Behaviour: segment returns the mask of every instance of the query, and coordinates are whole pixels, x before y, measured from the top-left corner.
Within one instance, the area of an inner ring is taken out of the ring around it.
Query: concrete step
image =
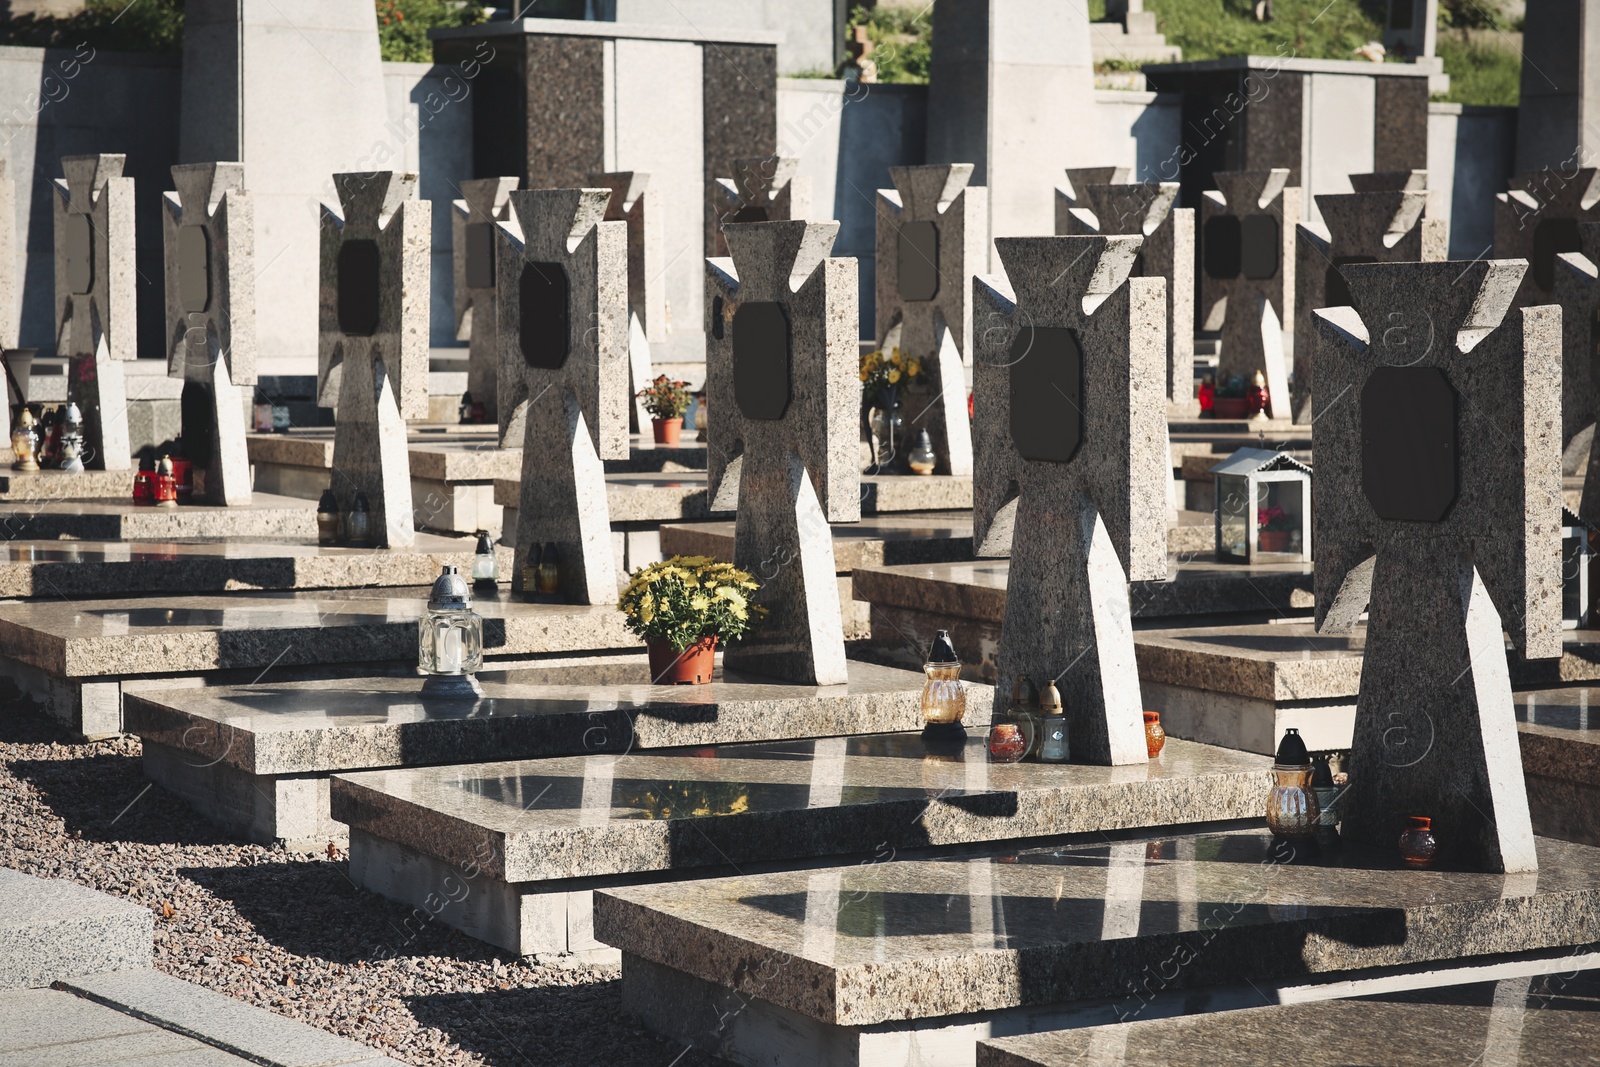
[[[1192,1009],[1213,1010],[1308,997],[1304,990],[1381,976],[1477,964],[1488,955],[1572,968],[1575,949],[1600,940],[1600,849],[1539,838],[1536,876],[1406,869],[1397,856],[1310,855],[1305,843],[1285,848],[1264,829],[1155,836],[945,858],[869,863],[832,871],[781,872],[596,891],[594,936],[622,951],[622,1006],[651,1029],[738,1063],[902,1063],[910,1049],[928,1067],[974,1063],[976,1040],[995,1035],[1057,1028],[1086,1006],[1118,1006],[1131,1013],[1158,992],[1187,995]],[[1276,1048],[1276,1030],[1257,1041],[1230,1039],[1226,1047]],[[1336,1042],[1319,1063],[1360,1062]],[[1109,1054],[1077,1062],[1124,1062]],[[1201,1046],[1218,1063],[1215,1042]]]
[[[591,958],[610,952],[593,937],[591,901],[597,887],[685,877],[697,869],[750,870],[759,863],[811,868],[846,862],[852,853],[885,858],[916,849],[1147,827],[1227,822],[1258,818],[1269,782],[1267,758],[1174,741],[1147,765],[1110,767],[1034,763],[991,764],[986,752],[989,701],[968,699],[966,739],[949,746],[930,745],[920,733],[897,733],[384,771],[339,775],[332,782],[332,816],[350,826],[351,878],[384,896],[431,910],[441,921],[517,954],[572,953]],[[466,889],[441,904],[436,891],[452,877]]]
[[[39,879],[8,868],[0,868],[0,990],[43,986],[75,975],[150,965],[153,951],[153,916],[150,910],[68,881]]]
[[[83,998],[246,1062],[271,1067],[405,1067],[368,1047],[150,969],[140,969],[98,974],[65,980],[60,987]]]

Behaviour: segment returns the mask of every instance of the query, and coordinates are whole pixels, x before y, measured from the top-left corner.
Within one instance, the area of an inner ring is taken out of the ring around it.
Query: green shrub
[[[454,0],[376,0],[381,58],[386,61],[432,62],[433,54],[427,30],[440,27],[478,24],[487,20],[487,13],[477,0],[469,0],[464,4]]]
[[[931,22],[930,9],[887,6],[870,9],[856,7],[851,12],[847,40],[854,40],[855,26],[865,26],[868,38],[875,46],[870,58],[877,65],[877,82],[885,83],[927,84],[931,55]]]
[[[1519,51],[1494,45],[1468,42],[1452,34],[1441,33],[1437,42],[1437,54],[1443,61],[1445,71],[1451,78],[1450,92],[1442,98],[1450,102],[1485,105],[1516,106],[1520,98],[1521,55]]]
[[[0,44],[74,48],[84,43],[97,50],[175,52],[182,50],[184,0],[143,0],[130,4],[125,0],[89,0],[82,12],[67,16],[18,16],[0,22]]]

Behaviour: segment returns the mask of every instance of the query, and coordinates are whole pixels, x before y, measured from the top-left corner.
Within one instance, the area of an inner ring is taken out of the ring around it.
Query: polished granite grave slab
[[[109,600],[10,602],[0,606],[0,646],[8,660],[63,678],[188,674],[239,667],[416,659],[416,621],[424,614],[428,588],[360,588],[326,591],[177,595]],[[484,652],[491,657],[639,646],[615,607],[523,602],[503,589],[497,597],[476,597],[473,608],[484,618]]]
[[[698,686],[651,686],[646,662],[640,657],[624,663],[480,673],[484,696],[477,700],[424,700],[418,678],[371,677],[299,683],[129,693],[125,699],[125,728],[143,740],[147,775],[177,792],[214,820],[248,837],[322,846],[331,834],[343,838],[343,825],[328,825],[328,773],[338,771],[628,752],[659,747],[876,733],[920,726],[921,674],[865,663],[851,663],[848,684],[828,687],[795,686],[758,677],[717,672],[712,683]],[[989,700],[987,687],[973,687],[972,701]]]
[[[139,540],[166,540],[187,538],[316,539],[315,501],[254,492],[250,505],[227,507],[181,505],[171,508],[133,505],[131,497],[131,472],[125,472],[129,478],[130,492],[123,500],[15,500],[0,502],[0,530],[12,539]]]
[[[976,1067],[1082,1067],[1103,1063],[1126,1067],[1344,1067],[1354,1064],[1404,1063],[1408,1067],[1458,1067],[1481,1064],[1485,1067],[1539,1067],[1600,1061],[1600,971],[1593,968],[1308,1003],[1278,1005],[1168,1019],[1157,1019],[992,1039],[977,1045]]]
[[[445,909],[438,917],[473,936],[519,953],[593,951],[599,942],[572,940],[570,930],[592,928],[590,892],[599,878],[793,860],[807,862],[854,853],[882,855],[931,846],[1259,818],[1269,781],[1268,759],[1176,740],[1148,764],[1118,767],[989,763],[982,731],[972,730],[963,749],[930,751],[920,733],[882,734],[342,774],[332,780],[332,818],[350,825],[351,879],[384,895],[420,905],[451,870],[472,866],[485,876],[477,888],[489,898]]]
[[[623,1004],[653,1029],[749,1064],[759,1043],[781,1029],[789,1043],[761,1063],[825,1061],[873,1027],[920,1035],[930,1063],[971,1062],[974,1023],[1015,1024],[1060,1006],[1095,998],[1138,998],[1147,978],[1160,990],[1185,990],[1336,975],[1351,978],[1383,968],[1414,967],[1583,946],[1600,938],[1600,850],[1541,838],[1538,873],[1508,875],[1397,868],[1398,860],[1364,864],[1342,856],[1337,867],[1283,862],[1263,829],[1038,849],[989,856],[873,863],[830,872],[787,872],[602,890],[595,894],[595,937],[623,951]],[[765,1020],[765,1034],[717,1028],[717,1008],[731,998],[749,1018]]]
[[[133,472],[129,470],[70,472],[54,469],[26,472],[0,468],[0,504],[21,504],[51,500],[89,500],[104,499],[131,500]]]
[[[444,564],[454,564],[469,574],[476,547],[475,539],[418,533],[415,545],[407,549],[325,547],[309,542],[247,540],[109,541],[13,540],[0,543],[0,598],[99,597],[168,592],[181,589],[189,593],[255,590],[339,589],[360,586],[419,586],[431,584]],[[509,574],[513,556],[508,549],[496,550],[501,574]]]
[[[1600,687],[1579,686],[1518,692],[1514,695],[1522,759],[1534,832],[1588,845],[1600,845]]]

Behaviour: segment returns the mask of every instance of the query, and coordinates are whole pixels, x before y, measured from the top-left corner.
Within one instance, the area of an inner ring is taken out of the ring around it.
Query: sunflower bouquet
[[[755,619],[766,614],[766,609],[750,601],[751,594],[760,587],[751,574],[728,563],[719,562],[703,556],[678,556],[645,566],[632,573],[630,584],[619,600],[630,630],[648,642],[667,642],[680,654],[706,636],[735,641],[746,634]]]
[[[860,379],[863,384],[863,407],[883,407],[892,406],[896,391],[903,386],[923,379],[922,360],[904,355],[897,346],[887,354],[878,349],[860,356]]]

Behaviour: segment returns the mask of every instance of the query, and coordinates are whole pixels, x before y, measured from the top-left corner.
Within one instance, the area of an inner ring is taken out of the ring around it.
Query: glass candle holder
[[[1424,868],[1432,865],[1438,852],[1438,843],[1431,830],[1431,817],[1419,816],[1410,816],[1408,820],[1408,825],[1399,838],[1399,849],[1401,857],[1407,865],[1416,868]]]
[[[154,504],[154,473],[146,470],[138,470],[134,476],[132,498],[135,505],[146,506]]]
[[[423,693],[437,695],[477,695],[481,692],[472,676],[482,669],[482,618],[474,611],[466,582],[455,565],[445,565],[433,586],[424,617],[419,622],[418,667],[428,678],[423,687]]]
[[[542,595],[556,595],[561,592],[562,576],[559,552],[554,542],[546,542],[539,554],[539,561],[536,572],[537,592]]]
[[[1046,683],[1039,700],[1039,758],[1041,762],[1054,763],[1066,763],[1070,757],[1070,749],[1065,712],[1061,697],[1052,679]]]
[[[999,763],[1014,763],[1022,760],[1027,753],[1028,745],[1018,724],[1008,718],[993,723],[988,736],[987,744],[990,760]]]
[[[937,465],[937,456],[932,446],[930,436],[927,430],[921,430],[911,451],[908,456],[908,464],[911,471],[918,475],[932,475]]]
[[[924,722],[928,724],[960,724],[966,709],[966,693],[960,679],[962,665],[955,653],[947,630],[940,630],[933,642],[924,669],[926,677],[922,693],[921,706]]]
[[[1166,734],[1160,720],[1159,713],[1154,711],[1144,711],[1143,716],[1148,758],[1153,759],[1157,758],[1164,747],[1166,739]]]
[[[338,544],[342,534],[342,517],[336,499],[331,489],[327,489],[322,492],[319,500],[317,512],[318,540],[319,544],[329,546]]]
[[[350,544],[358,546],[368,546],[371,542],[371,516],[367,499],[364,492],[358,492],[352,507],[345,519],[345,534]]]
[[[1287,838],[1308,838],[1315,835],[1318,825],[1319,810],[1316,793],[1312,785],[1312,767],[1308,764],[1287,764],[1275,763],[1272,769],[1274,783],[1268,796],[1266,818],[1268,827],[1275,836]]]
[[[38,471],[37,452],[39,441],[35,419],[30,409],[24,404],[20,411],[17,422],[11,433],[11,445],[15,460],[12,468],[19,471]]]
[[[157,507],[177,508],[177,482],[171,457],[164,454],[157,466],[154,482],[154,500]]]
[[[61,469],[67,471],[80,472],[85,469],[82,457],[84,446],[84,423],[80,409],[75,402],[68,402],[64,418],[64,427],[62,436]]]
[[[498,566],[493,544],[486,531],[479,531],[472,567],[473,589],[481,594],[492,595],[498,593]]]

